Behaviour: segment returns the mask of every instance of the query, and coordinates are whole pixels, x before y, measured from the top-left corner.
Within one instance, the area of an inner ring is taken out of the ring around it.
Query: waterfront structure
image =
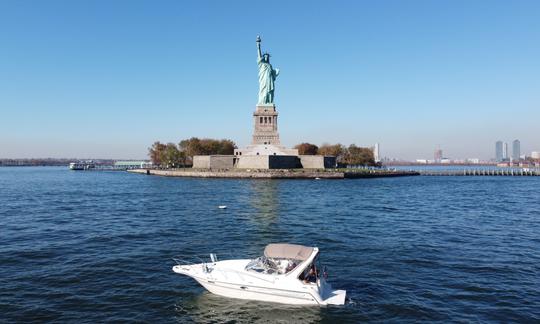
[[[521,152],[520,151],[520,141],[517,139],[512,142],[512,160],[515,161],[519,161],[520,159]]]
[[[531,158],[534,159],[540,159],[540,151],[535,151],[531,152]]]
[[[121,169],[132,169],[149,168],[153,166],[152,162],[146,161],[115,161],[114,164],[114,168]]]
[[[495,161],[498,162],[502,161],[503,159],[503,145],[502,141],[497,141],[495,144]]]
[[[503,143],[502,157],[503,161],[505,161],[509,159],[508,148],[508,143],[506,142]]]

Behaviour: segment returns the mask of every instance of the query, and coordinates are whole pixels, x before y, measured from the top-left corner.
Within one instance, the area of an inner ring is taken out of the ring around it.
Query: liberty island
[[[309,155],[299,154],[299,150],[295,148],[287,148],[281,144],[278,128],[278,113],[275,102],[276,79],[280,73],[279,69],[274,69],[270,62],[270,54],[262,51],[261,47],[262,39],[257,35],[256,42],[257,51],[258,83],[259,87],[257,104],[253,113],[253,132],[251,144],[243,148],[235,148],[232,155],[215,154],[205,155],[193,155],[192,160],[192,168],[172,169],[161,170],[155,169],[143,169],[129,170],[130,172],[168,176],[198,177],[241,178],[319,178],[334,179],[418,175],[418,173],[409,171],[361,169],[338,169],[336,156],[322,155]]]

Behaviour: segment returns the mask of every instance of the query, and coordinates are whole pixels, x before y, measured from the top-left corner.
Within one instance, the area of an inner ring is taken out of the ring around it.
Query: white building
[[[380,154],[380,148],[379,143],[376,143],[373,149],[374,158],[375,162],[379,162],[381,161]]]

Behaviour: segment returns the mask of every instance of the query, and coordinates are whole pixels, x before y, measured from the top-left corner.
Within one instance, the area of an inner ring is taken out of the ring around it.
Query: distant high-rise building
[[[499,162],[503,160],[503,145],[502,141],[497,141],[495,144],[495,159],[498,163]]]
[[[508,148],[508,143],[504,142],[503,145],[503,160],[507,160],[509,159]]]
[[[379,143],[376,143],[373,149],[374,158],[375,162],[379,162],[381,161],[380,156],[380,150],[379,152],[380,148]]]
[[[521,152],[520,151],[520,141],[517,139],[513,141],[512,146],[512,159],[515,161],[519,161],[520,159]]]
[[[436,163],[440,163],[443,157],[443,153],[442,149],[438,148],[437,148],[434,153],[434,159]]]

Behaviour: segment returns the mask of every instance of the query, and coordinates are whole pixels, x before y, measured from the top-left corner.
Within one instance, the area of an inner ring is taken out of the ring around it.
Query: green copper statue
[[[259,87],[259,91],[258,104],[273,104],[274,98],[275,80],[279,73],[279,69],[273,69],[273,68],[269,61],[270,59],[270,54],[266,53],[262,54],[261,51],[261,40],[259,36],[257,36],[258,64]]]

